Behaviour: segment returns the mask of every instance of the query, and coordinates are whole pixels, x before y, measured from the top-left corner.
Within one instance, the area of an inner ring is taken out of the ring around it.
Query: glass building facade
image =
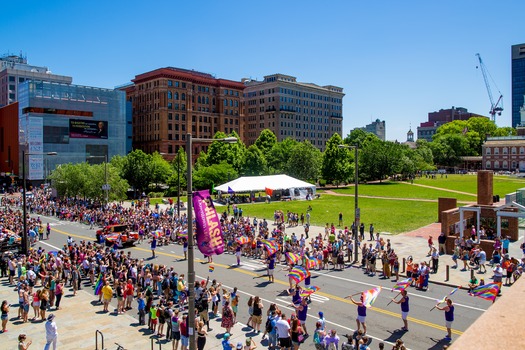
[[[524,104],[525,86],[525,44],[520,44],[518,45],[513,45],[511,49],[512,65],[512,127],[521,126],[525,125],[525,120],[522,120],[521,114],[522,110],[525,106]]]
[[[22,151],[26,152],[28,169],[26,169],[27,179],[32,180],[43,180],[58,164],[67,163],[76,163],[88,161],[92,163],[103,163],[106,158],[110,160],[115,155],[126,155],[131,149],[131,113],[126,111],[125,93],[118,90],[107,89],[68,84],[29,81],[19,85],[19,122],[20,164],[22,164]],[[50,152],[58,152],[57,156],[49,157],[45,155]]]

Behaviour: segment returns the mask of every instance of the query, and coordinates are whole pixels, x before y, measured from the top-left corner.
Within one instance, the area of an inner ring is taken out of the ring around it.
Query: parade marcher
[[[392,299],[393,302],[401,305],[401,317],[403,321],[404,325],[401,329],[404,331],[408,331],[408,323],[407,319],[409,311],[409,298],[408,294],[406,290],[402,290],[401,293],[402,298],[398,300]]]
[[[454,320],[454,307],[453,303],[451,299],[447,298],[446,301],[447,305],[443,307],[436,305],[437,309],[445,312],[445,323],[447,330],[447,334],[444,339],[447,341],[451,341],[452,340],[451,336],[451,332],[452,324]]]
[[[357,330],[358,332],[361,328],[361,324],[363,327],[363,331],[365,335],[367,330],[366,325],[366,307],[363,302],[364,301],[364,297],[362,293],[361,294],[360,301],[355,301],[352,296],[349,296],[352,303],[356,305],[357,309],[358,315],[356,319],[357,326]]]

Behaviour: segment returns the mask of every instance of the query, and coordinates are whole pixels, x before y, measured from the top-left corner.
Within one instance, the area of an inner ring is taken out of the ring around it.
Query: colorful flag
[[[293,279],[296,283],[298,283],[305,279],[307,275],[307,273],[305,269],[303,267],[299,266],[295,266],[289,273],[288,276]]]
[[[278,243],[273,239],[270,239],[266,240],[261,240],[261,242],[267,251],[269,255],[272,255],[276,253],[278,249]]]
[[[188,237],[187,229],[177,232],[177,236],[179,237],[186,238]]]
[[[207,256],[223,254],[224,248],[224,243],[223,234],[219,218],[210,195],[209,190],[193,191],[193,206],[195,214],[196,232],[197,245],[200,252]]]
[[[99,276],[96,282],[94,290],[94,294],[96,295],[100,295],[102,287],[103,287],[102,274],[99,274]]]
[[[214,270],[214,266],[210,265],[209,268],[209,272],[213,272]]]
[[[391,291],[399,291],[399,292],[404,290],[410,286],[413,280],[412,278],[407,278],[407,279],[397,282]]]
[[[243,245],[249,243],[249,238],[245,236],[241,236],[236,238],[236,242],[241,245]]]
[[[265,193],[270,196],[272,196],[273,192],[273,190],[269,188],[265,187]]]
[[[300,296],[303,297],[307,297],[316,292],[319,290],[320,290],[320,288],[316,286],[310,286],[310,287],[302,289],[300,293]]]
[[[461,286],[459,286],[457,287],[451,291],[448,295],[443,297],[442,299],[438,300],[435,301],[439,304],[440,304],[445,302],[449,295],[450,296],[452,295],[456,292],[460,289],[461,289]]]
[[[479,286],[473,289],[469,294],[472,296],[476,296],[487,300],[492,300],[493,302],[499,293],[500,287],[495,283],[491,283],[485,285]]]
[[[228,186],[228,194],[233,194],[236,192]]]
[[[152,235],[154,238],[159,239],[161,236],[161,231],[157,230],[153,232]]]
[[[301,256],[299,254],[287,252],[286,251],[285,255],[288,262],[288,263],[292,263],[295,264],[301,260]]]
[[[362,293],[363,297],[363,305],[368,308],[371,307],[374,302],[379,294],[382,288],[381,286],[374,288],[366,291]]]
[[[315,268],[319,263],[319,259],[312,257],[310,257],[306,259],[306,263],[308,268],[311,269]]]

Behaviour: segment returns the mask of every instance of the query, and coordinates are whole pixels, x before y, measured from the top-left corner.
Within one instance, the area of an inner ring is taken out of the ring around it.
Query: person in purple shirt
[[[152,258],[153,258],[157,257],[155,255],[155,250],[157,246],[157,241],[155,237],[154,236],[151,242],[150,248],[152,252]]]
[[[306,322],[308,310],[308,302],[307,298],[302,298],[301,303],[298,305],[294,305],[295,308],[297,312],[297,317],[304,332],[305,336],[309,336],[306,326]]]
[[[332,329],[328,334],[328,335],[324,337],[323,341],[325,345],[325,348],[328,349],[330,348],[330,344],[334,344],[336,350],[338,350],[339,338],[337,334],[336,335],[336,330]]]
[[[401,312],[401,317],[404,323],[404,327],[401,328],[401,330],[406,331],[408,331],[408,323],[407,319],[409,310],[409,299],[408,294],[406,290],[402,290],[401,293],[401,299],[399,300],[392,299],[393,302],[401,305],[401,309],[402,313]]]
[[[274,282],[274,278],[275,260],[275,254],[273,254],[269,256],[267,260],[268,268],[268,272],[267,270],[268,276],[268,280],[273,283]]]
[[[447,298],[446,301],[447,305],[443,307],[436,305],[437,309],[445,312],[445,321],[447,330],[447,334],[444,339],[447,341],[451,341],[451,332],[452,324],[454,320],[454,307],[452,301],[452,300]]]
[[[366,307],[364,304],[364,296],[362,292],[361,294],[360,301],[355,301],[352,296],[349,296],[352,303],[356,305],[357,309],[358,315],[356,319],[357,326],[357,330],[358,332],[361,328],[361,324],[363,327],[363,334],[366,334],[366,329],[367,331],[366,324]]]

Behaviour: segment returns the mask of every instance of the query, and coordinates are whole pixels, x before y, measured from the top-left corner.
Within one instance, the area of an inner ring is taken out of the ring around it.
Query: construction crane
[[[500,117],[503,110],[503,97],[501,93],[497,87],[492,77],[488,72],[486,67],[482,60],[482,58],[478,52],[476,55],[479,61],[479,66],[476,66],[476,68],[480,68],[482,72],[488,95],[490,100],[491,106],[489,114],[491,115],[492,121],[496,122],[496,114]],[[494,101],[488,77],[492,80],[492,82],[498,91],[499,95],[498,99],[495,104]]]

